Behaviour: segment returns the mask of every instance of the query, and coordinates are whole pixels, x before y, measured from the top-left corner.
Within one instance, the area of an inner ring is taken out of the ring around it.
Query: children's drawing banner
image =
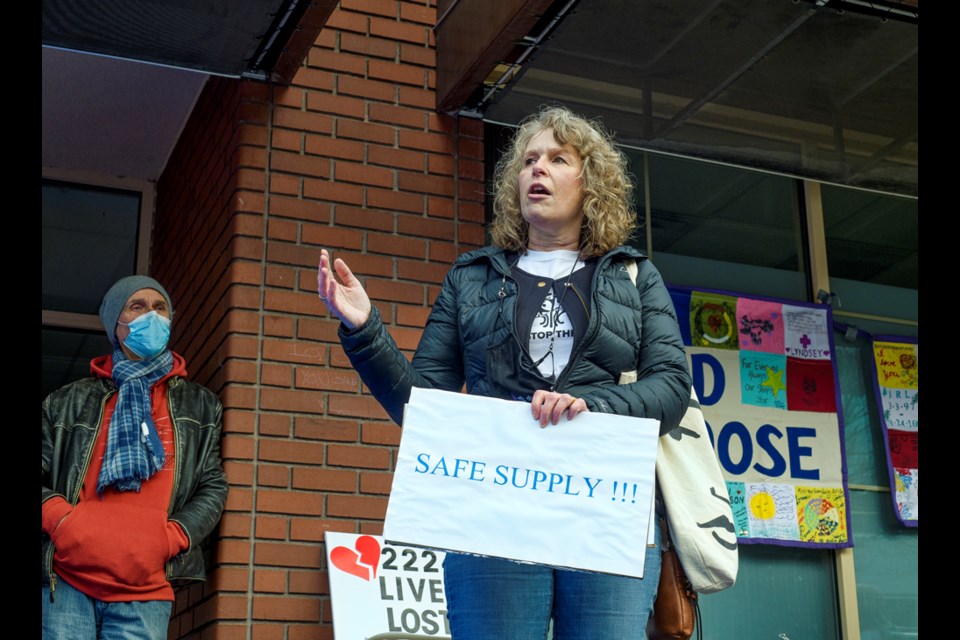
[[[883,431],[888,470],[895,514],[902,524],[912,527],[919,527],[919,495],[918,454],[919,428],[918,399],[918,372],[919,344],[914,338],[886,336],[873,336],[874,387]]]
[[[444,552],[387,544],[382,537],[327,531],[325,535],[335,640],[364,640],[377,634],[416,634],[449,638],[450,632],[446,616],[447,609],[442,570]]]
[[[852,547],[846,467],[843,445],[839,387],[834,352],[831,309],[826,306],[748,297],[727,292],[670,287],[680,323],[694,385],[727,484],[739,542],[827,548]]]
[[[654,486],[655,464],[659,426],[658,421],[587,412],[542,429],[532,417],[529,404],[433,390],[414,389],[405,411],[402,436],[384,528],[384,539],[394,542],[583,570],[642,577]]]

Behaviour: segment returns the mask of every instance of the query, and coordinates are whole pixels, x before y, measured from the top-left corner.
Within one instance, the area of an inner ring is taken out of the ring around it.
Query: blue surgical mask
[[[129,329],[129,334],[123,341],[123,345],[133,353],[141,358],[150,359],[161,353],[166,348],[171,329],[171,320],[155,311],[151,311],[138,317],[126,325]],[[119,321],[118,324],[125,324]]]

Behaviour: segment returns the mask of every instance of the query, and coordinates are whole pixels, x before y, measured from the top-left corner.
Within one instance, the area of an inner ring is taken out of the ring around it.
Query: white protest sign
[[[362,640],[381,633],[402,633],[449,638],[442,568],[444,553],[428,549],[413,548],[385,543],[383,537],[332,532],[326,532],[325,537],[328,563],[335,638],[339,640]]]
[[[384,528],[384,539],[402,543],[498,557],[547,565],[638,577],[642,577],[652,500],[659,422],[652,420],[588,412],[542,429],[532,417],[529,404],[447,392],[414,388],[406,408],[402,438]]]

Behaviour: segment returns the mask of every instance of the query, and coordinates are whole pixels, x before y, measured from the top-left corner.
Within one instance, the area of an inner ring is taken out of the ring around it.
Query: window
[[[633,151],[628,153],[634,174],[643,176],[641,198],[649,193],[649,246],[652,259],[670,284],[706,287],[806,300],[808,289],[796,181],[790,178],[711,163]],[[638,206],[642,215],[644,202],[638,198]],[[644,171],[643,154],[647,163]]]
[[[149,228],[149,219],[144,213],[148,206],[152,207],[152,199],[145,196],[144,185],[129,181],[117,181],[115,185],[80,184],[52,178],[42,178],[42,397],[71,381],[88,375],[90,358],[112,351],[99,320],[98,312],[101,299],[110,285],[121,277],[145,271],[147,252],[143,249]]]
[[[892,327],[888,325],[882,332],[916,336],[918,313],[918,200],[909,198],[825,185],[822,189],[823,212],[831,290],[837,297],[834,303],[836,315],[875,333],[881,332],[876,322],[897,323]]]

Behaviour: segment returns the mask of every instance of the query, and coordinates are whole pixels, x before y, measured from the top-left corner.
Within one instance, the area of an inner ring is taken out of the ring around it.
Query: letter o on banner
[[[745,425],[737,421],[731,421],[721,429],[717,439],[717,453],[722,466],[727,472],[733,475],[743,474],[750,466],[753,456],[753,446],[751,434]],[[735,465],[730,456],[730,441],[734,436],[738,437],[741,443],[742,455],[739,461]]]

